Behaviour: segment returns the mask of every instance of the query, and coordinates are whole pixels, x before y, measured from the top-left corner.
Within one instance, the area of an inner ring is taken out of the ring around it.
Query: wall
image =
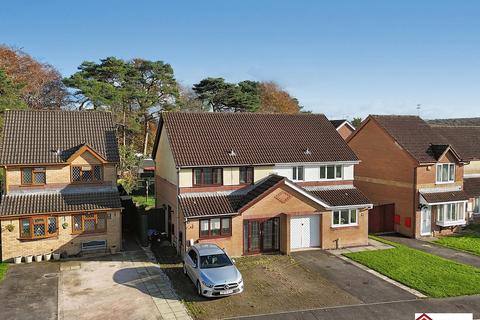
[[[480,161],[471,161],[469,164],[464,167],[464,174],[465,176],[472,175],[480,175]]]
[[[336,249],[338,239],[338,248],[368,245],[368,210],[359,210],[358,215],[358,226],[332,227],[332,211],[322,213],[321,218],[321,243],[322,249]]]
[[[166,131],[165,126],[163,126],[162,129],[158,145],[157,152],[155,156],[156,168],[155,173],[156,177],[157,175],[173,184],[177,185],[177,176],[176,167],[171,148]]]
[[[347,125],[342,125],[341,127],[337,129],[337,131],[342,137],[345,141],[354,131]]]
[[[59,216],[58,220],[59,228],[59,235],[48,239],[28,240],[19,240],[20,223],[18,219],[4,220],[0,220],[2,243],[2,258],[4,261],[19,256],[42,254],[53,252],[61,253],[65,251],[69,255],[74,255],[80,252],[81,244],[83,242],[94,240],[107,240],[107,244],[108,248],[115,246],[118,250],[121,249],[122,241],[121,213],[118,209],[114,211],[110,211],[111,215],[111,219],[107,219],[107,231],[105,234],[87,235],[75,235],[71,234],[72,222],[71,215]],[[9,224],[13,224],[15,228],[11,233],[4,228]],[[69,223],[66,229],[61,228],[64,222]]]

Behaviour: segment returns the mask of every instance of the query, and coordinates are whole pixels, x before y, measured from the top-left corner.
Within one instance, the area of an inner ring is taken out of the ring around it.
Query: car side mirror
[[[232,263],[235,264],[236,264],[236,263],[235,259],[232,259]]]
[[[198,267],[197,263],[194,262],[193,265],[194,268],[196,269]]]

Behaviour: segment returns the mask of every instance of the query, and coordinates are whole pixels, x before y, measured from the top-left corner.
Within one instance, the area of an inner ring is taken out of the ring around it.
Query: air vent
[[[230,150],[228,154],[228,155],[232,157],[236,156],[236,153],[232,150]]]
[[[304,154],[307,155],[311,155],[312,152],[307,148],[308,149],[304,150]]]

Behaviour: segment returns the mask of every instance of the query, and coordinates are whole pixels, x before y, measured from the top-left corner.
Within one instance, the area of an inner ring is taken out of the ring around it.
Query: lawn
[[[147,200],[145,196],[146,195],[132,195],[132,198],[135,203],[140,206],[145,206],[146,208],[150,208],[155,206],[155,199],[153,196],[149,196]]]
[[[0,284],[3,279],[7,271],[8,265],[9,264],[4,263],[0,263]]]
[[[410,287],[415,289],[431,297],[445,297],[480,294],[480,268],[465,265],[433,255],[376,237],[371,237],[377,240],[393,245],[394,248],[385,250],[367,251],[345,254],[347,257]]]
[[[442,237],[434,241],[434,243],[447,247],[467,252],[476,255],[480,255],[480,225],[469,225],[461,234],[443,237]]]

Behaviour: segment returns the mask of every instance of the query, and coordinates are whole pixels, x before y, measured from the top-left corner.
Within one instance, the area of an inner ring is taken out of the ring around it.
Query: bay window
[[[193,171],[193,185],[196,186],[223,185],[223,168],[194,168]]]
[[[343,177],[343,166],[341,165],[323,165],[321,166],[320,167],[320,179],[323,180],[335,180],[342,179]]]
[[[436,169],[436,182],[439,183],[450,183],[455,181],[455,164],[451,163],[446,163],[444,164],[437,164]]]
[[[20,239],[38,239],[50,237],[58,235],[58,224],[57,217],[47,216],[40,216],[36,217],[32,217],[20,219]]]
[[[473,213],[480,213],[480,197],[476,197],[478,198],[474,198],[473,203]]]
[[[461,224],[465,223],[465,203],[461,202],[459,203],[451,203],[439,205],[436,206],[437,212],[437,224],[443,226],[448,226]]]
[[[87,213],[83,214],[76,214],[72,215],[72,234],[91,233],[102,233],[106,231],[107,225],[107,217],[105,213]]]
[[[357,225],[358,223],[358,210],[356,209],[344,209],[342,210],[336,210],[332,212],[332,227]]]
[[[223,236],[231,236],[231,217],[221,218],[201,219],[200,222],[200,235],[199,233],[200,238],[211,238]]]

